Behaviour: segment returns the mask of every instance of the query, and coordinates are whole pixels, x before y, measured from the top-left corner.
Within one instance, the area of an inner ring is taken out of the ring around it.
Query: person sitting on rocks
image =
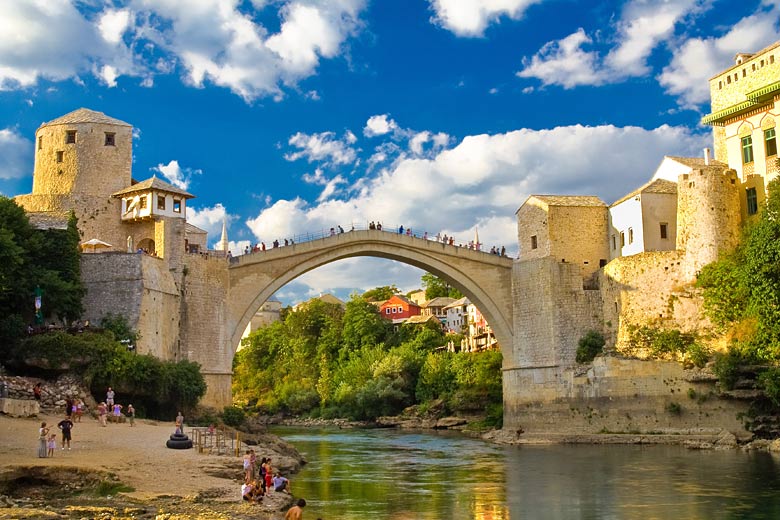
[[[288,479],[282,476],[277,472],[273,477],[273,484],[275,492],[285,492],[291,495],[290,483]]]

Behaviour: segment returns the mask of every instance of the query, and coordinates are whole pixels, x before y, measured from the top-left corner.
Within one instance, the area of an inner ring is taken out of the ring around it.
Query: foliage
[[[66,323],[79,318],[83,310],[81,301],[84,291],[80,276],[79,253],[78,249],[79,239],[75,216],[72,212],[66,229],[35,230],[30,223],[23,209],[11,199],[0,195],[0,317],[18,316],[26,323],[32,322],[34,313],[33,298],[37,286],[43,294],[41,311],[44,318],[55,317]],[[3,326],[5,333],[9,333],[9,327]],[[16,336],[12,341],[18,340],[21,336]]]
[[[390,299],[393,295],[400,294],[401,291],[394,285],[378,287],[370,290],[363,293],[362,298],[368,302],[383,301]]]
[[[576,363],[587,363],[592,362],[595,357],[600,353],[601,353],[605,344],[605,340],[602,334],[594,330],[590,330],[578,341],[578,348],[576,354]]]
[[[682,408],[680,404],[676,402],[671,402],[667,404],[665,408],[667,412],[673,415],[680,415],[682,412]]]
[[[438,297],[450,297],[458,300],[464,296],[457,288],[453,287],[446,281],[430,273],[424,273],[421,278],[423,288],[425,289],[425,297],[428,300]]]
[[[33,335],[22,340],[7,361],[12,366],[21,373],[53,374],[68,371],[78,372],[95,395],[102,396],[108,386],[112,386],[125,402],[132,402],[138,411],[149,416],[168,417],[178,409],[188,409],[194,407],[206,391],[206,385],[198,364],[188,361],[162,361],[150,355],[140,355],[130,352],[114,339],[113,333],[85,332],[77,334],[55,332]]]
[[[758,387],[763,390],[763,391],[766,396],[775,406],[780,407],[780,367],[772,367],[758,375]]]
[[[241,426],[245,422],[246,418],[245,413],[243,409],[235,406],[228,406],[223,409],[221,416],[224,423],[229,426],[237,428]]]
[[[652,357],[661,358],[684,359],[692,354],[700,362],[703,355],[708,351],[697,345],[698,337],[695,333],[687,333],[674,329],[667,329],[645,326],[636,326],[629,329],[630,339],[635,348],[643,349]]]
[[[735,343],[728,348],[727,352],[717,354],[713,366],[713,371],[718,378],[721,385],[724,389],[731,390],[739,378],[741,366],[758,362],[751,348],[744,344]]]
[[[116,340],[122,342],[126,342],[135,345],[140,337],[139,333],[132,329],[124,316],[116,314],[108,313],[101,319],[100,326],[104,329],[112,332]]]

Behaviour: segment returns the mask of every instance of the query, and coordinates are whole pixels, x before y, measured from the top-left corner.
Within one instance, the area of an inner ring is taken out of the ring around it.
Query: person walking
[[[134,427],[135,414],[135,410],[132,404],[129,404],[126,412],[128,417],[130,426]]]
[[[62,432],[62,450],[65,450],[67,444],[67,448],[70,452],[71,448],[71,431],[74,425],[69,416],[66,415],[64,419],[58,423],[58,427]]]
[[[34,385],[33,390],[34,399],[40,404],[40,403],[42,399],[42,386],[40,382]]]
[[[47,455],[47,441],[49,430],[46,422],[42,422],[39,431],[39,439],[38,458],[45,458]]]
[[[113,391],[112,387],[108,387],[107,393],[106,396],[106,404],[109,408],[109,409],[113,408],[115,396],[115,392]]]

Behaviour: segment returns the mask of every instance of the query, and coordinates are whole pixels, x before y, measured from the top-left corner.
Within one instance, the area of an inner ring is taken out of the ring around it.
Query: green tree
[[[365,292],[362,296],[363,299],[370,302],[373,301],[384,301],[401,292],[394,284],[393,285],[387,286],[378,287]]]
[[[446,281],[430,273],[424,273],[421,278],[422,285],[425,290],[425,297],[428,300],[438,297],[449,297],[459,299],[463,297],[463,294],[456,288],[452,286]]]
[[[353,296],[347,303],[343,320],[343,327],[342,338],[343,346],[340,357],[344,359],[352,351],[365,346],[374,346],[386,341],[391,333],[392,325],[389,321],[382,318],[376,306],[361,298]]]

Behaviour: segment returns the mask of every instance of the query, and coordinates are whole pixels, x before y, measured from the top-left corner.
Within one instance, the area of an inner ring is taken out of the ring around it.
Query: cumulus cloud
[[[322,169],[316,168],[314,174],[306,174],[303,176],[303,180],[308,183],[323,186],[323,190],[316,200],[320,202],[327,199],[337,193],[338,187],[340,185],[348,183],[341,175],[336,175],[333,179],[328,179],[325,175]]]
[[[625,5],[619,18],[612,28],[614,32],[612,48],[605,54],[596,48],[598,43],[582,28],[562,39],[548,42],[532,57],[523,59],[523,69],[516,74],[524,78],[537,78],[545,85],[559,85],[567,89],[582,85],[600,85],[622,81],[628,78],[646,75],[650,70],[647,62],[652,52],[660,45],[673,39],[676,27],[685,19],[701,11],[709,4],[700,0],[669,0],[662,2],[648,2],[644,0],[632,0]]]
[[[32,172],[30,167],[33,163],[33,143],[19,134],[16,129],[10,128],[0,129],[0,179],[15,179],[31,175]]]
[[[189,188],[193,176],[202,174],[202,170],[190,168],[182,168],[179,164],[177,160],[171,160],[167,165],[159,164],[155,167],[152,167],[151,170],[162,174],[170,183],[179,188],[185,190]]]
[[[92,74],[107,86],[115,86],[121,76],[138,77],[143,86],[153,86],[155,75],[180,72],[187,83],[200,88],[209,83],[229,89],[249,102],[261,96],[283,97],[283,86],[291,86],[314,73],[321,59],[332,59],[339,55],[346,40],[360,29],[359,17],[366,0],[287,0],[273,4],[281,21],[278,32],[271,34],[267,28],[256,21],[259,10],[269,8],[265,2],[240,3],[236,1],[210,0],[126,0],[121,9],[109,6],[93,14],[90,3],[73,0],[20,0],[0,3],[0,28],[5,36],[0,43],[0,88],[6,89],[33,86],[42,78],[57,81],[68,79],[79,81],[79,75]]]
[[[527,8],[542,0],[429,0],[430,6],[434,13],[431,21],[461,37],[477,37],[482,35],[489,24],[497,22],[503,15],[513,19],[519,19]]]
[[[680,105],[687,107],[703,104],[710,100],[708,79],[713,75],[713,71],[723,70],[732,65],[734,56],[740,52],[754,52],[777,40],[777,35],[780,30],[780,2],[764,2],[755,13],[742,19],[732,27],[722,37],[700,38],[691,38],[674,49],[672,61],[659,76],[659,80],[669,93],[678,97]]]
[[[308,162],[321,162],[328,165],[341,165],[353,163],[356,159],[356,150],[351,146],[357,141],[356,136],[347,130],[341,138],[337,138],[335,132],[326,132],[311,134],[299,132],[290,137],[288,144],[298,149],[298,151],[288,153],[284,156],[287,161],[294,161],[305,158]]]
[[[187,207],[186,221],[191,224],[208,232],[208,243],[213,246],[220,240],[223,222],[227,222],[228,230],[230,230],[230,224],[236,217],[229,215],[225,207],[222,204],[218,203],[211,207],[206,207],[200,210],[192,206]]]
[[[428,158],[403,157],[364,180],[359,189],[352,190],[340,198],[329,198],[310,203],[300,198],[276,201],[246,223],[258,239],[272,240],[279,237],[322,232],[338,224],[349,230],[350,225],[363,226],[370,220],[380,220],[389,229],[401,225],[434,234],[440,230],[465,242],[472,238],[474,227],[479,226],[480,236],[512,250],[516,248],[512,221],[515,211],[531,193],[594,194],[610,203],[648,180],[664,155],[696,155],[710,140],[709,134],[697,134],[686,128],[663,126],[650,130],[637,127],[587,126],[576,125],[544,130],[523,129],[505,133],[467,136],[452,148],[441,150]]]
[[[368,119],[362,133],[367,137],[371,137],[380,136],[392,132],[398,128],[397,124],[393,119],[389,118],[389,114],[373,115]]]

